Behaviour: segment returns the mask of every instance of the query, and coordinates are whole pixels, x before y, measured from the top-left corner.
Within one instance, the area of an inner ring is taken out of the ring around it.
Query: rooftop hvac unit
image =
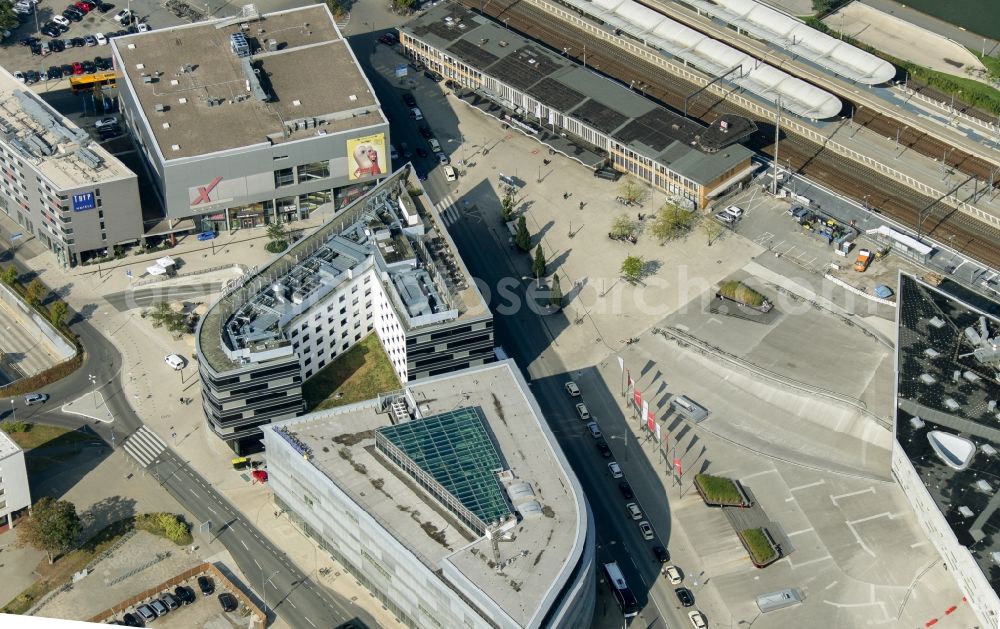
[[[992,456],[996,454],[997,450],[991,445],[987,443],[985,443],[980,446],[981,451],[988,456]]]
[[[927,322],[932,326],[939,329],[943,328],[945,325],[945,321],[941,318],[937,316],[934,316]]]
[[[159,103],[155,103],[154,106],[154,110],[161,113],[165,111],[165,107],[163,104]]]
[[[142,82],[145,84],[150,84],[153,82],[153,78],[151,75],[147,74],[143,74],[142,77]]]
[[[974,517],[974,512],[966,506],[963,505],[958,508],[958,512],[965,518]]]
[[[268,51],[275,52],[279,49],[279,45],[276,39],[270,38],[267,43]]]
[[[924,353],[927,357],[932,359],[937,357],[941,354],[938,351],[932,348],[928,348],[924,350]]]
[[[250,45],[244,33],[240,32],[231,34],[231,49],[236,56],[240,58],[248,57],[250,54]]]
[[[977,488],[981,491],[987,493],[992,493],[993,489],[992,487],[986,480],[980,479],[975,484]]]
[[[920,418],[915,416],[910,418],[910,423],[914,430],[919,430],[925,426],[925,422]]]

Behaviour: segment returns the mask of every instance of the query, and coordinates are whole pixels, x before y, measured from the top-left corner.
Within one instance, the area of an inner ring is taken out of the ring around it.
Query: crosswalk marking
[[[453,199],[449,196],[446,196],[439,201],[435,205],[441,218],[442,223],[447,227],[458,221],[461,217],[460,212]]]
[[[145,426],[142,426],[126,440],[123,445],[125,451],[144,467],[148,467],[166,448],[166,444],[153,432]]]

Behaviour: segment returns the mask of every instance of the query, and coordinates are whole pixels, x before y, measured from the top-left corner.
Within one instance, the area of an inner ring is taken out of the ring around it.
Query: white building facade
[[[31,503],[30,493],[24,455],[23,451],[7,434],[0,430],[0,532],[5,531],[13,525],[15,518],[20,517],[20,512],[29,507]]]

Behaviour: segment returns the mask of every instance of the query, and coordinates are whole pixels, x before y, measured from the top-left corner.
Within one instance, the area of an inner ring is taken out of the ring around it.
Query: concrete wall
[[[31,500],[23,450],[19,450],[0,460],[0,501],[0,526],[10,524],[10,515],[31,505]],[[0,435],[0,439],[9,440],[6,435]]]
[[[40,333],[41,337],[47,344],[53,352],[64,360],[71,358],[76,354],[76,347],[69,342],[45,319],[26,303],[10,288],[5,285],[0,284],[0,299],[14,312],[21,318],[23,325],[35,327]]]
[[[959,543],[949,524],[929,493],[898,442],[894,440],[892,456],[892,472],[908,499],[922,528],[947,565],[957,584],[967,598],[969,604],[985,627],[997,628],[1000,617],[1000,598],[990,584],[979,565],[965,547]]]

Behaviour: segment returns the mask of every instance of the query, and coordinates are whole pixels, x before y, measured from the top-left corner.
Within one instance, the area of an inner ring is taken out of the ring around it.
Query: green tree
[[[668,241],[679,237],[690,231],[695,221],[695,216],[693,212],[689,212],[673,204],[665,204],[657,213],[650,227],[650,233],[659,240],[661,245]]]
[[[12,31],[20,25],[20,22],[16,14],[13,10],[13,3],[9,0],[0,0],[0,29]]]
[[[167,302],[157,302],[153,306],[148,315],[152,322],[153,327],[157,328],[163,326],[167,328],[172,334],[179,334],[187,329],[187,317],[180,312],[176,312]]]
[[[508,222],[513,219],[515,201],[511,192],[507,192],[501,201],[501,214],[503,222]]]
[[[14,266],[9,266],[4,268],[0,273],[0,281],[9,286],[15,283],[18,277],[18,272]]]
[[[707,217],[701,221],[699,226],[702,233],[706,235],[708,247],[710,246],[722,235],[725,230],[725,228],[719,221],[712,218]]]
[[[559,309],[562,309],[563,295],[561,289],[560,282],[558,274],[553,276],[551,289],[549,297],[551,305]]]
[[[268,225],[266,229],[266,233],[269,241],[265,247],[267,251],[274,253],[278,253],[282,251],[287,247],[289,235],[286,225],[281,222],[276,222]]]
[[[625,238],[634,233],[637,227],[637,221],[633,220],[629,215],[623,213],[616,217],[611,227],[610,236],[617,238]]]
[[[392,5],[395,10],[400,12],[407,13],[412,9],[415,3],[415,0],[393,0]]]
[[[639,256],[633,256],[631,255],[626,257],[621,266],[620,271],[623,277],[624,277],[629,281],[634,282],[640,279],[642,275],[644,266],[644,259]]]
[[[546,271],[546,260],[540,243],[535,250],[532,266],[532,270],[536,278],[539,278],[545,275]]]
[[[343,17],[346,12],[346,10],[341,0],[325,0],[325,4],[329,9],[331,13],[335,18],[339,18]]]
[[[44,551],[47,555],[49,564],[53,563],[56,556],[69,550],[77,540],[82,526],[74,504],[68,501],[56,500],[50,497],[43,497],[32,507],[30,516],[17,528],[20,543]]]
[[[59,327],[63,322],[68,312],[68,308],[64,301],[58,300],[52,304],[49,308],[50,321],[54,326]]]
[[[172,541],[177,542],[183,539],[188,535],[189,531],[187,524],[178,518],[176,515],[168,513],[160,513],[158,519],[158,524],[163,530],[166,537]]]
[[[515,240],[517,247],[523,252],[528,252],[530,249],[531,236],[527,229],[525,217],[523,215],[518,218]]]
[[[622,198],[631,203],[642,203],[649,195],[649,189],[634,177],[630,175],[624,178],[619,185],[619,193]]]
[[[30,282],[26,288],[25,299],[32,305],[36,305],[40,304],[47,291],[46,286],[37,278]]]

